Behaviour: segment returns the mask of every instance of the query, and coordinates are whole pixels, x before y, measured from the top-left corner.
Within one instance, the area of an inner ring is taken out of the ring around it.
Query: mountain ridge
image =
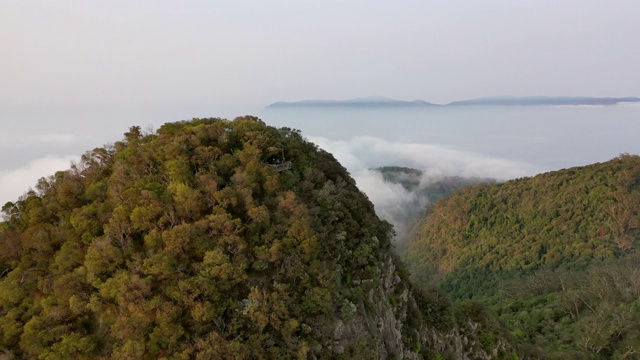
[[[358,98],[343,100],[327,100],[321,99],[305,100],[293,102],[276,102],[269,105],[265,108],[284,108],[291,107],[300,108],[323,107],[343,107],[347,108],[370,107],[422,107],[439,106],[419,99],[411,101],[396,100],[391,98],[375,96],[375,97]]]
[[[343,100],[328,100],[320,99],[289,102],[282,101],[273,103],[265,107],[265,109],[292,108],[403,108],[419,107],[417,108],[442,107],[477,106],[577,106],[581,105],[604,106],[609,106],[624,103],[640,103],[640,97],[599,97],[577,96],[491,96],[455,101],[445,104],[437,104],[419,99],[411,101],[397,100],[385,97],[372,97],[358,98]]]
[[[447,292],[454,300],[473,299],[491,307],[519,341],[545,349],[544,359],[598,359],[627,358],[628,354],[640,352],[640,331],[636,331],[640,313],[637,309],[640,300],[640,223],[640,156],[624,154],[610,161],[549,172],[505,182],[466,188],[430,206],[414,228],[406,257],[416,286],[437,286]]]

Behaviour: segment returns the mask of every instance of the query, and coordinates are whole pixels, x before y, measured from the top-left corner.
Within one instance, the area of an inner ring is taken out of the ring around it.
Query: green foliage
[[[163,125],[155,134],[144,135],[137,126],[130,129],[120,143],[88,152],[71,169],[41,180],[35,190],[2,208],[6,221],[0,224],[0,351],[26,358],[60,359],[75,358],[305,358],[312,355],[330,357],[333,338],[332,321],[351,318],[370,290],[380,284],[381,261],[389,258],[391,226],[374,215],[373,206],[359,190],[347,172],[333,157],[305,140],[297,130],[269,128],[256,117],[243,117],[230,121],[219,119],[199,119]],[[283,156],[292,163],[292,169],[279,173],[265,163],[272,156]],[[365,345],[363,351],[376,351]]]
[[[640,257],[635,253],[624,258],[593,263],[586,269],[577,270],[561,268],[552,271],[542,270],[502,284],[501,296],[492,300],[490,305],[500,314],[500,318],[512,329],[514,334],[523,342],[543,347],[555,357],[614,358],[636,353],[640,350],[638,339],[640,334],[635,325],[640,320],[637,306],[640,293],[639,277]]]
[[[415,227],[414,240],[408,260],[421,273],[432,271],[427,276],[442,274],[461,268],[475,268],[496,271],[516,269],[521,271],[532,270],[543,266],[552,267],[621,256],[634,250],[640,227],[640,217],[637,210],[640,203],[640,189],[636,180],[640,175],[640,158],[633,156],[622,156],[607,163],[543,174],[532,178],[515,180],[500,184],[480,186],[459,192],[431,207],[426,217]]]
[[[454,314],[451,300],[445,292],[438,288],[433,287],[425,290],[417,289],[414,293],[414,298],[423,315],[423,321],[430,326],[442,330],[450,330],[455,325],[455,314]]]
[[[608,162],[553,172],[500,184],[482,185],[466,189],[431,206],[422,220],[414,229],[413,240],[407,255],[414,280],[422,287],[439,286],[456,300],[475,299],[491,307],[521,343],[520,355],[532,358],[632,358],[640,351],[636,327],[630,325],[637,321],[637,255],[635,251],[640,239],[640,156],[623,155]],[[457,301],[454,306],[467,313],[470,305],[460,305]],[[479,311],[478,320],[487,317]],[[482,339],[491,344],[491,336]],[[534,348],[544,348],[545,354]]]

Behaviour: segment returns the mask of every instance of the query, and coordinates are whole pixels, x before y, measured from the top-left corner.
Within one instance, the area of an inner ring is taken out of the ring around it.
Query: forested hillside
[[[465,189],[431,206],[426,215],[414,229],[407,257],[416,284],[440,286],[455,299],[476,299],[492,306],[512,332],[522,343],[533,344],[545,349],[548,357],[593,358],[637,358],[640,354],[640,331],[637,326],[640,316],[640,264],[636,249],[640,242],[640,157],[622,155],[608,162],[558,171],[499,184],[483,185]]]
[[[390,253],[391,226],[377,217],[370,202],[357,188],[348,173],[333,157],[305,140],[296,130],[270,128],[256,118],[246,117],[234,120],[204,119],[166,124],[153,134],[143,134],[138,127],[132,127],[121,142],[87,152],[69,169],[40,180],[35,189],[3,207],[4,222],[0,223],[0,357],[55,359],[138,359],[385,358],[434,358],[467,359],[509,358],[516,355],[506,332],[484,307],[470,301],[454,307],[439,291],[413,292],[405,269]]]
[[[455,176],[426,175],[424,171],[411,168],[395,166],[387,166],[373,169],[381,174],[385,183],[401,186],[404,190],[402,198],[397,198],[389,204],[382,204],[387,206],[381,209],[376,205],[376,211],[384,218],[394,224],[395,235],[393,244],[394,250],[400,257],[404,257],[407,249],[411,227],[417,221],[427,205],[450,195],[464,187],[482,183],[491,183],[495,180],[480,178],[466,178]]]

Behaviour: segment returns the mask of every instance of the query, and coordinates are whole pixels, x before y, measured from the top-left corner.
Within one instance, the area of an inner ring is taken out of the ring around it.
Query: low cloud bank
[[[372,137],[356,137],[349,141],[335,141],[320,137],[309,137],[309,140],[331,153],[347,168],[356,181],[357,186],[367,195],[374,205],[378,215],[393,224],[397,235],[396,246],[401,250],[405,247],[410,229],[419,213],[432,201],[424,190],[429,186],[448,177],[456,176],[477,179],[494,179],[500,181],[537,174],[540,170],[526,163],[491,157],[476,153],[462,151],[444,146],[427,144],[391,142],[383,139]],[[401,166],[420,170],[421,174],[398,174],[405,179],[396,178],[394,182],[386,180],[381,172],[372,169],[385,166]],[[417,185],[412,188],[408,188],[399,182],[412,181]]]
[[[26,165],[16,169],[0,171],[0,189],[2,189],[0,196],[0,207],[9,201],[13,202],[35,185],[40,178],[52,175],[57,171],[65,170],[70,168],[71,161],[75,161],[79,160],[79,156],[58,156],[50,155],[43,158],[37,159],[30,162]]]
[[[321,137],[309,137],[309,140],[331,153],[354,175],[365,169],[391,165],[405,166],[425,171],[429,175],[493,178],[499,180],[506,180],[538,173],[539,169],[529,164],[512,160],[487,156],[482,154],[459,150],[450,147],[434,144],[392,142],[384,139],[373,137],[356,137],[348,141],[335,141]]]
[[[420,181],[420,186],[413,189],[407,189],[402,184],[385,180],[383,175],[380,171],[363,169],[354,175],[357,185],[369,198],[374,205],[377,214],[381,218],[393,224],[396,235],[395,240],[395,246],[399,254],[403,253],[406,247],[412,225],[422,211],[432,201],[422,191],[428,183],[427,181]]]

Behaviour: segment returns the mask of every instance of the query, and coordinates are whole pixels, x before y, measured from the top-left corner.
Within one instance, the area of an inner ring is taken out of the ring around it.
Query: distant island
[[[343,100],[306,100],[294,102],[278,102],[268,105],[266,109],[289,108],[374,108],[429,107],[436,107],[483,106],[566,106],[589,105],[615,105],[621,103],[640,103],[640,97],[594,97],[572,96],[526,96],[522,97],[508,96],[496,96],[494,97],[485,97],[452,102],[447,104],[435,104],[423,100],[405,101],[382,97],[372,97]]]
[[[619,103],[640,102],[640,98],[636,97],[593,97],[571,96],[528,96],[522,97],[500,96],[494,97],[485,97],[467,100],[450,102],[447,106],[474,106],[478,105],[499,106],[518,106],[561,105],[565,106],[586,105],[615,105]]]
[[[438,105],[421,100],[407,101],[397,100],[384,97],[368,97],[364,98],[360,98],[344,100],[306,100],[294,102],[277,102],[269,105],[265,108],[313,108],[317,107],[322,108],[338,108],[343,107],[350,108],[373,107],[425,107],[440,106]]]

